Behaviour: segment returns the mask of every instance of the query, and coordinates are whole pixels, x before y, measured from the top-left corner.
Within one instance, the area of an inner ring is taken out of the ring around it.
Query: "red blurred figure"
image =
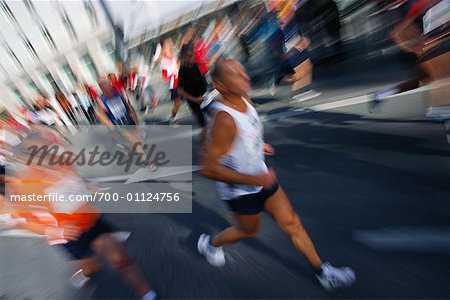
[[[196,62],[199,68],[200,72],[204,75],[208,72],[209,59],[208,54],[207,56],[209,50],[206,44],[202,38],[200,38],[195,42],[194,46],[194,50]]]
[[[109,81],[115,92],[116,92],[122,95],[125,93],[125,88],[124,84],[121,79],[116,76],[116,74],[110,73],[108,76]]]

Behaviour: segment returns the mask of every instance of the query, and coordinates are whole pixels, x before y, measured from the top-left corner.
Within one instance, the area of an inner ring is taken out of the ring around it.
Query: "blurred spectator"
[[[170,98],[174,103],[171,116],[169,118],[169,123],[173,123],[177,114],[178,110],[180,106],[180,99],[177,90],[179,78],[178,79],[178,74],[180,66],[180,62],[175,54],[175,50],[172,45],[169,39],[165,39],[163,43],[161,63],[162,78],[168,85],[170,93]]]
[[[40,96],[35,103],[35,110],[36,118],[40,124],[46,125],[60,132],[64,136],[70,136],[64,126],[62,119],[55,109],[51,105],[48,100]]]
[[[66,115],[67,115],[69,119],[74,125],[77,124],[76,118],[71,104],[65,95],[59,90],[57,90],[55,94],[55,97],[61,107]]]
[[[204,115],[200,106],[204,99],[203,97],[207,90],[207,83],[205,77],[201,72],[196,62],[196,58],[192,44],[183,46],[181,53],[182,64],[179,73],[178,92],[180,96],[187,100],[187,102],[191,110],[201,127],[205,127],[205,120]]]
[[[122,97],[113,87],[109,82],[105,80],[101,80],[99,84],[102,94],[100,97],[101,101],[101,105],[99,105],[98,112],[98,117],[101,122],[111,128],[115,125],[133,125],[137,124],[137,117],[135,113],[133,114],[134,111],[130,103],[124,99]]]
[[[302,35],[311,39],[315,34],[322,31],[325,32],[330,41],[331,48],[335,57],[339,58],[342,53],[341,26],[341,22],[339,16],[339,12],[337,4],[332,0],[305,0],[300,2],[299,6],[295,12],[295,16],[298,26],[299,31]]]
[[[391,34],[394,41],[405,51],[414,55],[421,72],[412,79],[390,88],[377,92],[373,95],[373,99],[369,104],[369,109],[372,113],[380,103],[386,98],[395,94],[416,88],[425,83],[441,80],[450,77],[450,72],[448,67],[450,64],[450,42],[448,39],[450,16],[450,10],[449,1],[435,0],[416,0],[412,5],[404,18],[394,29]],[[448,89],[442,88],[435,88],[430,91],[430,96],[428,115],[430,117],[442,119],[446,116],[450,118],[450,101],[448,97]],[[439,13],[443,15],[440,18],[436,17]]]
[[[94,86],[90,85],[87,83],[83,83],[83,85],[82,85],[87,96],[89,96],[92,102],[95,103],[97,102],[98,98],[98,94]]]
[[[80,105],[79,108],[83,113],[85,118],[88,120],[89,124],[95,124],[96,122],[95,113],[92,102],[91,103],[90,99],[81,91],[77,92],[72,92],[72,95],[75,99]]]
[[[138,72],[136,68],[134,67],[130,69],[130,71],[127,76],[127,90],[134,92],[136,89],[138,82]],[[115,79],[114,84],[115,84],[117,79]],[[119,86],[118,86],[114,88],[119,88]]]
[[[125,86],[121,79],[115,74],[114,73],[110,73],[109,75],[108,73],[108,79],[111,85],[115,91],[116,92],[122,95],[125,93]],[[134,86],[134,83],[133,84]]]

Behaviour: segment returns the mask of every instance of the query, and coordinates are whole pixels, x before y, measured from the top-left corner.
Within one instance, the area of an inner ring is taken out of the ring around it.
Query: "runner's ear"
[[[221,79],[215,78],[213,79],[213,83],[216,89],[220,92],[224,91],[224,86],[220,80]]]

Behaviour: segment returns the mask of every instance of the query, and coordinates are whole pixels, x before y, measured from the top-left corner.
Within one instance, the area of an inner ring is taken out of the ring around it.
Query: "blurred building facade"
[[[53,96],[58,88],[67,93],[73,91],[79,82],[95,82],[100,74],[114,70],[114,47],[111,28],[98,1],[42,1],[36,2],[28,0],[20,1],[2,1],[0,3],[0,96],[5,106],[24,105],[30,104],[39,94]]]

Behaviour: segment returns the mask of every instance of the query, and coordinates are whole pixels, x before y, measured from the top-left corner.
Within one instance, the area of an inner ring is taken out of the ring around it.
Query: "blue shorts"
[[[172,101],[175,101],[177,99],[178,95],[178,90],[176,89],[170,89],[170,97]]]
[[[225,201],[228,205],[231,211],[232,211],[239,215],[253,215],[258,214],[264,210],[264,206],[266,201],[278,191],[279,186],[277,182],[273,187],[268,190],[264,190],[264,189],[259,192],[240,196],[236,198],[229,200]]]
[[[99,218],[93,227],[88,230],[81,235],[77,240],[71,241],[65,244],[60,244],[60,246],[64,247],[66,251],[70,254],[72,260],[78,260],[91,257],[95,254],[91,248],[92,243],[103,234],[110,233],[114,231],[112,227],[106,222],[101,218]]]
[[[292,50],[288,53],[288,62],[291,68],[293,69],[295,68],[302,63],[309,59],[309,55],[308,55],[307,51],[300,51],[296,49]]]

